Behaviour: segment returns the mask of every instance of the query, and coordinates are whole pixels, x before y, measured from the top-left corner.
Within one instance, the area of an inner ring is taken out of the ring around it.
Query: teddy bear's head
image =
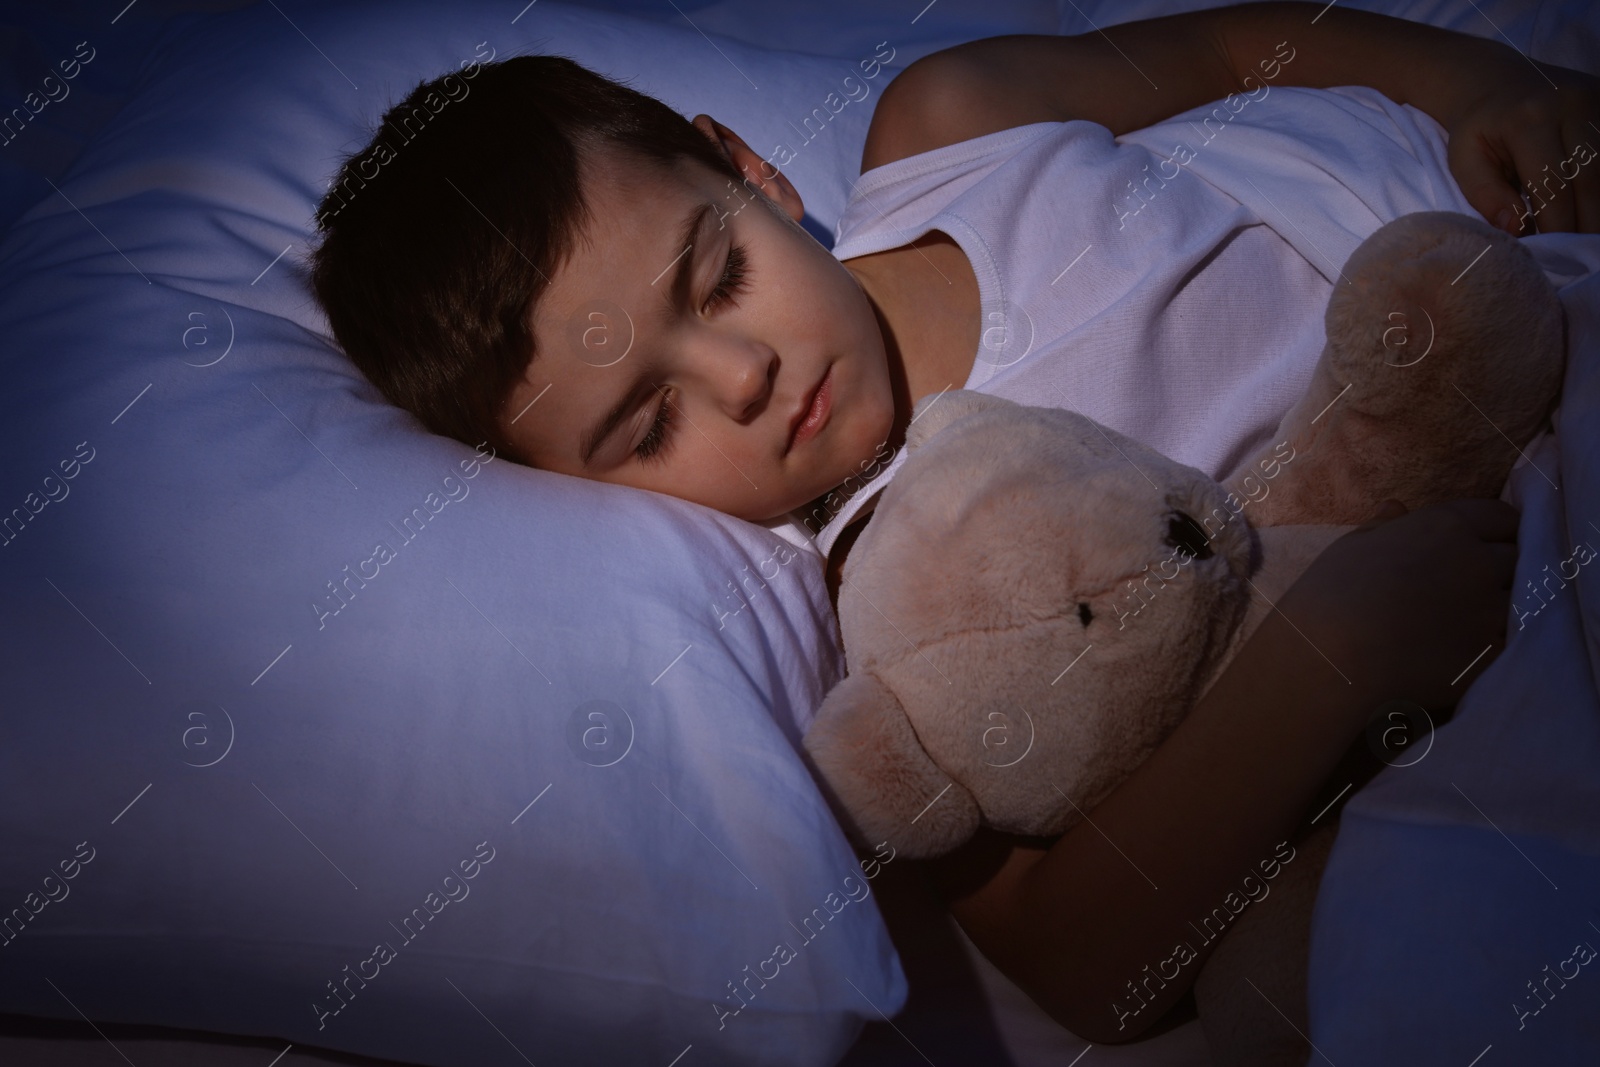
[[[826,698],[804,742],[847,827],[863,842],[887,841],[912,858],[938,855],[962,844],[982,821],[1007,832],[1037,835],[1062,833],[1142,761],[1181,718],[1208,679],[1207,669],[1245,612],[1254,544],[1247,524],[1206,521],[1224,513],[1224,491],[1215,481],[1075,412],[1033,407],[970,391],[954,391],[919,401],[907,436],[905,460],[844,565],[838,608],[848,673]]]

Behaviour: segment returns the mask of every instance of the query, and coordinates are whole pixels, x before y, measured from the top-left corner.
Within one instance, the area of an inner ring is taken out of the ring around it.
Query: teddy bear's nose
[[[1205,560],[1213,554],[1209,541],[1201,525],[1189,515],[1181,511],[1172,511],[1165,542],[1175,547],[1181,547],[1198,559]]]

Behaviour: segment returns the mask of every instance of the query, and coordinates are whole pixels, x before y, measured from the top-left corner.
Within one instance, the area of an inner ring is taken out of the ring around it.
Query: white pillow
[[[817,230],[830,232],[854,173],[872,102],[893,71],[865,80],[856,61],[793,56],[612,15],[480,2],[282,12],[266,4],[200,21],[156,47],[138,94],[0,245],[0,337],[4,337],[5,533],[0,539],[1,664],[10,708],[0,749],[0,916],[0,1011],[256,1034],[426,1064],[667,1064],[693,1045],[687,1064],[830,1064],[851,1043],[864,1018],[901,1007],[907,985],[862,871],[798,756],[799,733],[843,665],[818,561],[759,527],[671,498],[485,460],[385,403],[337,351],[300,275],[317,202],[342,155],[364,143],[380,113],[419,81],[493,52],[558,51],[633,82],[687,113],[708,109],[766,152],[786,139]],[[789,131],[852,75],[871,88],[801,146]]]

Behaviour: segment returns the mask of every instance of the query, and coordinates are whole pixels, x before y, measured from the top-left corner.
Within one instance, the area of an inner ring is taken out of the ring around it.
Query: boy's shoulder
[[[1063,121],[1068,118],[1041,88],[1048,80],[1029,76],[1029,69],[1009,69],[996,62],[988,41],[975,41],[931,53],[912,62],[884,88],[873,114],[863,150],[861,172],[904,158],[1015,127],[1042,121]]]

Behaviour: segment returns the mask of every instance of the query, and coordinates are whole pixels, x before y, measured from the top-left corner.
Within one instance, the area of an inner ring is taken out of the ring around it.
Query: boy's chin
[[[764,524],[771,523],[798,516],[802,519],[824,500],[829,493],[825,492],[814,498],[797,502],[793,506],[762,520],[756,520]]]

